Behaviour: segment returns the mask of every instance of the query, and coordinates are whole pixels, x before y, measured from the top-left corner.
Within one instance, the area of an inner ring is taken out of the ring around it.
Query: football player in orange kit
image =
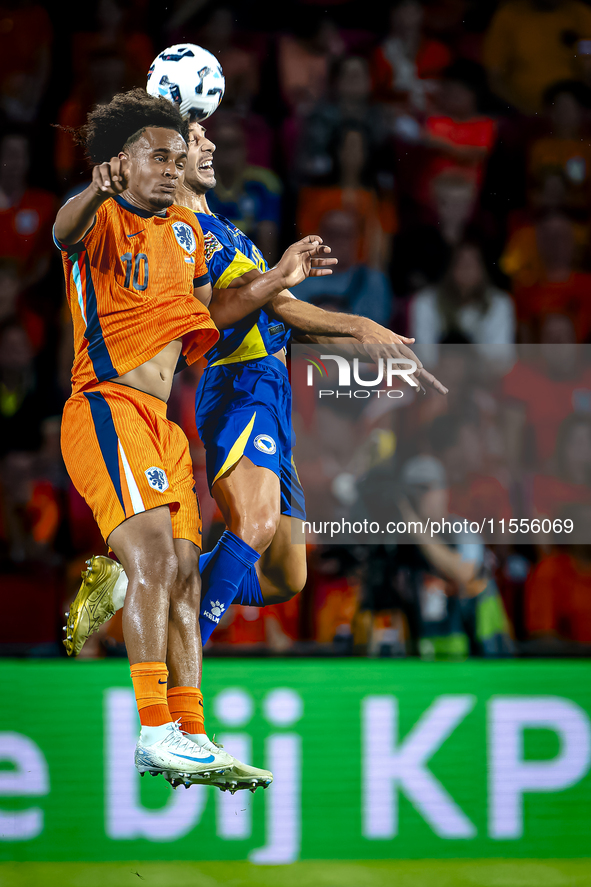
[[[241,775],[251,771],[253,785],[270,783],[272,774],[244,766],[207,739],[200,691],[201,643],[198,629],[200,522],[187,440],[179,427],[166,420],[166,404],[179,358],[191,365],[216,342],[219,335],[215,323],[224,328],[310,274],[331,273],[319,238],[308,237],[288,249],[276,268],[236,291],[218,290],[209,313],[212,292],[203,252],[203,235],[193,212],[173,205],[177,184],[187,159],[186,124],[174,106],[139,89],[116,96],[109,104],[95,107],[81,133],[94,166],[91,186],[60,208],[53,233],[62,253],[68,301],[73,315],[75,351],[71,396],[66,404],[62,424],[62,453],[72,481],[90,506],[106,541],[130,578],[122,621],[141,725],[135,760],[139,772],[163,773],[173,784],[212,780],[234,786]]]

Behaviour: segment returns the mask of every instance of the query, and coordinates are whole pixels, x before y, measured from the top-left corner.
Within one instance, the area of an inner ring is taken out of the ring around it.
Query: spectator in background
[[[48,191],[29,187],[28,180],[30,161],[30,147],[28,138],[24,135],[15,132],[4,135],[0,143],[0,258],[7,257],[18,261],[23,288],[39,281],[48,272],[51,246],[51,228],[55,214],[55,196]]]
[[[231,8],[223,6],[214,6],[200,36],[199,43],[216,56],[222,66],[225,80],[224,107],[242,112],[250,108],[251,103],[259,88],[259,64],[256,54],[236,44],[234,26],[234,14]]]
[[[419,634],[419,652],[423,658],[463,658],[470,654],[488,657],[503,657],[512,655],[513,648],[507,619],[499,592],[492,576],[490,561],[480,537],[470,533],[455,534],[453,543],[449,536],[418,532],[421,521],[454,521],[454,516],[449,510],[446,472],[440,461],[430,456],[416,456],[405,462],[400,475],[401,494],[400,509],[405,522],[415,522],[409,534],[415,545],[399,547],[399,567],[403,572],[402,578],[411,597],[414,614],[411,620]]]
[[[230,7],[214,6],[205,24],[190,40],[209,50],[221,63],[225,80],[223,107],[225,111],[232,110],[243,120],[247,147],[247,160],[249,164],[272,168],[274,144],[273,131],[265,119],[252,111],[252,104],[259,91],[260,85],[260,57],[249,42],[245,40],[239,45],[235,27],[235,14]],[[178,40],[187,40],[187,33],[183,34]],[[172,39],[170,43],[175,43],[178,39]]]
[[[9,321],[17,321],[26,332],[34,353],[38,353],[44,343],[45,337],[45,326],[42,318],[28,306],[23,296],[18,264],[13,258],[0,258],[0,329]]]
[[[474,179],[479,191],[482,184],[485,163],[493,148],[496,138],[496,123],[491,117],[479,114],[479,100],[485,89],[485,75],[480,65],[466,60],[457,60],[443,71],[437,101],[437,112],[426,118],[424,136],[426,144],[432,149],[432,155],[423,174],[423,185],[427,198],[431,181],[443,171],[454,170]]]
[[[115,56],[123,61],[125,72],[125,80],[132,86],[145,86],[148,69],[156,55],[151,39],[142,27],[142,3],[136,3],[132,0],[100,0],[91,6],[94,16],[94,28],[89,31],[73,33],[71,47],[75,82],[88,79],[91,74],[88,62],[96,56]]]
[[[540,342],[540,324],[547,315],[561,314],[570,319],[574,325],[575,341],[582,343],[586,341],[591,333],[591,306],[589,296],[591,285],[591,275],[578,270],[576,234],[576,227],[566,215],[556,212],[540,217],[533,229],[520,229],[509,242],[502,260],[504,270],[513,277],[512,287],[517,309],[521,340],[527,342]]]
[[[572,413],[591,414],[591,367],[584,364],[582,350],[573,346],[574,334],[572,321],[564,315],[547,315],[540,323],[540,341],[543,347],[525,351],[520,359],[502,381],[504,404],[505,437],[508,449],[508,460],[516,476],[520,475],[524,467],[544,466],[554,454],[558,432],[562,422]]]
[[[565,549],[562,545],[558,550],[547,556],[531,571],[525,585],[525,624],[530,640],[524,649],[532,655],[544,656],[553,655],[591,655],[591,547],[587,545],[571,545]],[[591,522],[591,513],[588,507],[582,516],[588,527]]]
[[[552,266],[556,262],[560,273],[565,270],[564,259],[559,255],[555,259],[544,254],[545,247],[550,244],[553,234],[558,232],[560,246],[558,252],[566,257],[568,268],[573,264],[578,271],[581,266],[588,235],[587,227],[572,221],[566,205],[567,195],[563,177],[555,175],[544,177],[543,187],[534,193],[535,202],[530,212],[513,216],[509,221],[512,232],[508,238],[500,262],[503,272],[511,279],[513,292],[517,292],[522,287],[528,287],[546,278],[548,258]]]
[[[0,463],[0,552],[3,547],[9,560],[16,564],[25,561],[36,561],[55,562],[52,545],[58,530],[61,516],[58,490],[50,482],[39,475],[37,454],[27,451],[12,451],[3,456]]]
[[[584,118],[585,112],[591,105],[591,91],[578,81],[561,81],[550,86],[544,94],[544,107],[547,115],[550,130],[549,134],[535,141],[530,148],[528,162],[528,171],[531,178],[536,182],[551,174],[560,175],[569,190],[565,202],[573,209],[579,208],[586,213],[589,209],[591,194],[591,146],[585,134]]]
[[[90,176],[83,146],[76,143],[69,129],[76,129],[85,123],[88,109],[96,104],[107,104],[118,91],[131,86],[131,81],[126,71],[125,59],[110,49],[96,49],[87,56],[84,71],[76,81],[73,90],[60,108],[58,116],[59,127],[56,132],[54,160],[59,180],[63,189],[79,187],[82,181],[85,186]]]
[[[325,243],[330,243],[333,257],[338,258],[338,264],[330,278],[310,278],[294,288],[294,294],[298,298],[324,307],[366,316],[378,323],[388,326],[393,310],[393,296],[388,279],[383,272],[356,261],[359,233],[357,216],[349,210],[333,210],[325,215],[321,222],[319,233]]]
[[[291,111],[299,115],[306,115],[316,103],[325,98],[327,91],[330,66],[333,60],[343,54],[344,44],[334,23],[331,19],[317,15],[311,10],[293,16],[293,33],[280,36],[278,46],[278,70],[280,90],[284,100]]]
[[[399,0],[391,6],[389,18],[389,31],[385,39],[372,55],[372,76],[374,97],[379,101],[395,103],[410,113],[423,112],[428,108],[428,99],[435,86],[434,82],[451,61],[451,54],[448,48],[438,41],[427,38],[423,35],[423,8],[419,0]]]
[[[582,71],[578,58],[580,41],[591,39],[591,11],[586,4],[577,0],[509,0],[500,5],[489,27],[484,46],[484,63],[488,71],[491,89],[501,98],[525,114],[532,114],[542,112],[544,91],[552,84],[562,80],[581,79]]]
[[[305,181],[312,183],[334,172],[334,158],[331,153],[338,133],[347,125],[355,125],[366,130],[371,144],[376,147],[382,143],[384,126],[379,108],[371,103],[371,82],[367,60],[357,56],[337,58],[332,68],[330,93],[326,101],[320,101],[305,120],[299,146],[298,167],[300,175]]]
[[[60,412],[58,404],[52,394],[52,379],[43,387],[36,371],[32,349],[25,331],[16,320],[8,320],[0,330],[0,457],[11,450],[28,451],[38,451],[42,442],[42,423],[46,417]]]
[[[390,272],[396,294],[402,297],[407,297],[423,287],[438,282],[446,272],[454,249],[464,240],[476,209],[477,197],[476,183],[454,173],[443,172],[432,182],[430,211],[423,220],[410,224],[394,237]]]
[[[43,6],[29,0],[4,0],[0,5],[0,108],[9,120],[18,123],[32,123],[37,116],[38,108],[46,89],[50,73],[53,33],[49,14]]]
[[[591,415],[574,413],[565,418],[558,429],[555,452],[551,458],[547,472],[534,475],[531,493],[533,511],[536,517],[553,519],[559,517],[564,506],[574,503],[591,503]]]
[[[211,211],[225,216],[257,243],[269,265],[273,265],[277,257],[277,244],[281,213],[281,182],[274,173],[264,168],[248,165],[247,160],[245,133],[241,121],[235,116],[218,112],[211,128],[211,135],[216,145],[215,164],[217,183],[215,190],[208,194],[208,203]]]
[[[490,520],[510,519],[513,513],[507,487],[495,474],[494,460],[489,460],[490,426],[482,417],[452,412],[436,417],[427,431],[431,448],[444,465],[449,485],[449,509],[451,513],[478,523]]]
[[[328,213],[335,210],[344,210],[356,216],[358,235],[353,258],[355,262],[382,268],[389,256],[391,238],[397,227],[395,207],[392,194],[379,195],[372,185],[371,176],[372,161],[371,144],[367,131],[360,125],[346,124],[337,132],[332,149],[333,184],[323,187],[306,187],[301,189],[298,202],[297,226],[300,232],[318,231],[322,218]]]
[[[409,311],[409,335],[422,344],[435,344],[443,341],[466,340],[475,344],[479,351],[490,354],[494,358],[497,349],[486,349],[479,346],[510,345],[515,342],[516,327],[514,306],[511,297],[506,293],[492,286],[487,274],[481,250],[477,244],[465,242],[454,249],[447,273],[438,285],[422,289],[411,301]]]

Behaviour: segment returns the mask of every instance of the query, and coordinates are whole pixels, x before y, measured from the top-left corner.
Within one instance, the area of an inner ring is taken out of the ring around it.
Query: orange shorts
[[[171,514],[173,538],[187,539],[202,548],[201,514],[196,494],[188,441],[181,428],[166,418],[166,404],[154,396],[117,383],[104,382],[91,389],[71,396],[64,407],[61,431],[61,448],[66,467],[73,484],[89,505],[105,541],[114,529],[131,516],[162,505],[169,505]]]

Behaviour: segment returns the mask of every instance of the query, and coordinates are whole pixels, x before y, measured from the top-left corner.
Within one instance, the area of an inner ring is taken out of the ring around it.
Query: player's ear
[[[121,151],[117,154],[119,159],[123,159],[130,160],[130,152],[127,152]]]

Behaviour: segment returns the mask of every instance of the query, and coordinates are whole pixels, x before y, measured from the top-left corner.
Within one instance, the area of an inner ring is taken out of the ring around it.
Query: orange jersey
[[[124,374],[151,359],[173,340],[183,337],[182,352],[188,365],[192,364],[214,345],[220,335],[207,310],[194,296],[193,288],[210,282],[204,255],[203,233],[194,213],[185,208],[174,205],[158,215],[135,208],[120,196],[107,200],[98,210],[94,225],[80,243],[69,246],[56,242],[62,253],[68,303],[73,317],[75,355],[72,373],[72,388],[75,393]]]

